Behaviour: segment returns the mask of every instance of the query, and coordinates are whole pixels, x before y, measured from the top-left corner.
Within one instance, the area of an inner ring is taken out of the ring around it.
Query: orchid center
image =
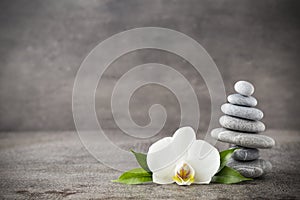
[[[180,164],[176,166],[175,171],[175,175],[173,176],[173,180],[179,185],[189,185],[194,182],[194,178],[195,172],[193,168],[186,162],[181,162]]]

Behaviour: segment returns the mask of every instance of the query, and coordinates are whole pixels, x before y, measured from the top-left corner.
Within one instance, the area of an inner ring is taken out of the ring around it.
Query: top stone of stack
[[[250,83],[246,81],[237,81],[239,82],[235,83],[234,88],[236,92],[244,96],[248,96],[247,97],[251,96],[254,92],[254,86]]]

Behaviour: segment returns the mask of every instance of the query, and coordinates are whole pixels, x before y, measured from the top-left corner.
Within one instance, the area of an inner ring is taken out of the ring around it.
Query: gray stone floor
[[[263,150],[262,157],[271,161],[273,165],[273,172],[260,179],[250,182],[232,185],[211,184],[209,185],[193,185],[189,187],[178,186],[174,184],[170,185],[158,185],[154,184],[138,185],[124,185],[110,182],[121,174],[120,172],[109,168],[100,163],[90,155],[82,145],[76,133],[72,132],[4,132],[0,133],[0,199],[7,199],[117,199],[122,199],[126,198],[135,199],[177,199],[181,198],[188,199],[251,199],[300,199],[300,194],[299,167],[300,161],[298,153],[300,148],[300,141],[299,132],[293,131],[274,131],[276,130],[265,133],[273,137],[277,141],[275,148],[268,150]],[[225,147],[217,143],[218,147]],[[129,143],[125,144],[129,147]]]

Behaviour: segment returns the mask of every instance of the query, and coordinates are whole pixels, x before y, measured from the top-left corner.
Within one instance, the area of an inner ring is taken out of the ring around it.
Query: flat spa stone
[[[211,132],[211,136],[216,139],[223,142],[234,144],[240,146],[251,148],[255,148],[264,149],[271,148],[275,145],[275,141],[271,138],[267,136],[259,134],[255,134],[238,132],[229,130],[222,128],[216,128],[218,129],[213,129]]]
[[[226,103],[221,106],[222,113],[232,116],[234,116],[246,119],[255,120],[261,120],[263,117],[263,112],[260,110],[256,108],[246,107],[241,106],[233,105],[229,103]]]
[[[233,154],[232,153],[232,158],[238,161],[250,161],[255,160],[259,158],[259,150],[255,148],[251,148],[237,147],[240,149],[235,150]]]
[[[246,106],[253,107],[257,105],[257,99],[252,96],[245,96],[238,94],[232,94],[227,97],[228,102],[232,104]]]
[[[244,81],[239,81],[235,83],[234,87],[235,91],[242,95],[247,96],[251,96],[254,92],[254,87],[250,82]]]
[[[227,165],[228,166],[236,170],[242,175],[245,177],[250,178],[256,178],[264,175],[272,170],[272,164],[268,161],[261,159],[256,160],[252,161],[242,161],[244,162],[233,160],[235,159],[229,159]]]
[[[261,132],[265,130],[265,124],[259,121],[254,121],[238,118],[226,115],[225,115],[221,117],[220,116],[219,123],[220,123],[222,127],[227,128],[233,130],[248,132]]]

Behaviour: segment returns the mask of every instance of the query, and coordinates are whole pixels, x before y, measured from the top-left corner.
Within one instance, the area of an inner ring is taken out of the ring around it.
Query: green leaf
[[[247,178],[243,176],[237,171],[227,166],[224,166],[222,170],[215,175],[212,179],[212,182],[228,184],[239,183],[239,182],[252,180],[254,179],[248,178]]]
[[[236,149],[239,149],[237,148],[233,148],[231,149],[225,150],[219,153],[220,155],[220,166],[218,172],[219,172],[226,166],[227,162],[231,157],[231,156]]]
[[[147,160],[147,155],[142,153],[138,153],[132,150],[130,150],[135,156],[137,161],[142,168],[146,171],[149,172],[151,172],[149,168],[148,169]]]
[[[141,168],[135,168],[137,169],[133,169],[122,174],[117,180],[113,180],[112,182],[117,182],[127,184],[139,184],[147,182],[152,182],[152,174],[148,172]]]

